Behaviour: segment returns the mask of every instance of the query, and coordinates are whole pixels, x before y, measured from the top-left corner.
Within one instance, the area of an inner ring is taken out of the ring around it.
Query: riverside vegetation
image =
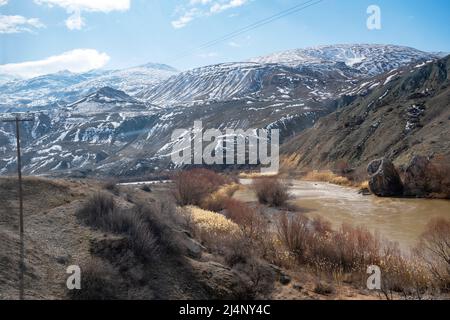
[[[26,258],[25,293],[27,298],[78,299],[355,299],[447,298],[450,290],[449,242],[450,221],[434,220],[428,226],[415,249],[403,253],[398,246],[363,228],[345,224],[338,228],[332,228],[326,220],[319,218],[308,218],[289,202],[288,185],[275,176],[258,178],[249,186],[240,185],[234,178],[203,169],[182,170],[173,176],[173,183],[154,185],[150,188],[135,186],[117,186],[112,182],[103,183],[87,180],[50,180],[39,178],[25,178],[24,185],[28,196],[25,208],[26,230]],[[13,178],[0,178],[1,197],[7,207],[2,208],[0,253],[2,285],[0,291],[0,298],[14,298],[17,292],[18,240],[13,230],[17,223],[13,209],[16,191]],[[69,291],[65,286],[67,265],[79,264],[83,274],[82,291]],[[370,291],[366,290],[367,265],[379,265],[382,271],[382,291]],[[233,193],[242,188],[251,188],[258,196],[258,203],[245,203],[236,199]]]

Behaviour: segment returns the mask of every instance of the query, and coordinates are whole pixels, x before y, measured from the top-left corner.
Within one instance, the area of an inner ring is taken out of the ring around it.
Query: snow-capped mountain
[[[382,91],[400,76],[428,67],[435,56],[405,47],[364,45],[360,46],[346,46],[352,50],[343,51],[343,46],[329,46],[308,54],[315,57],[301,60],[295,55],[285,53],[285,58],[278,60],[262,60],[258,62],[229,63],[203,67],[179,73],[166,66],[152,65],[121,71],[96,71],[85,74],[76,75],[65,72],[24,81],[11,82],[0,87],[0,99],[13,96],[31,105],[43,106],[45,101],[52,101],[57,107],[38,111],[35,123],[24,123],[22,128],[24,149],[23,164],[24,172],[32,174],[59,174],[90,175],[94,174],[127,176],[140,175],[170,166],[171,134],[175,129],[190,128],[196,120],[202,120],[206,128],[232,129],[271,128],[280,129],[282,141],[314,125],[320,118],[348,105],[360,97],[364,97],[374,90]],[[11,173],[15,168],[14,137],[12,124],[0,124],[0,174]],[[161,78],[151,76],[156,69]],[[14,87],[20,84],[24,84],[21,91]]]
[[[347,90],[352,88],[352,84],[364,78],[377,75],[409,64],[413,62],[422,62],[436,59],[435,55],[406,47],[387,45],[338,45],[288,51],[264,57],[256,58],[244,63],[229,63],[203,67],[183,72],[166,80],[155,86],[138,94],[139,98],[146,99],[153,103],[166,105],[203,103],[207,101],[224,101],[249,97],[274,101],[299,98],[322,100],[336,98]]]
[[[365,75],[373,76],[379,74],[392,70],[416,61],[434,59],[438,56],[409,47],[390,45],[356,44],[345,44],[343,45],[330,45],[286,51],[252,59],[251,62],[284,64],[294,67],[305,65],[332,64],[341,62]]]
[[[130,95],[134,95],[139,92],[164,80],[165,80],[179,72],[177,70],[167,65],[151,63],[148,64],[123,70],[117,70],[105,72],[99,76],[71,87],[72,90],[84,90],[87,88],[96,88],[96,89],[107,86],[123,91]]]
[[[175,69],[169,66],[161,64],[149,64],[141,66],[122,70],[104,71],[106,70],[96,70],[81,74],[77,74],[66,71],[59,72],[30,79],[10,81],[2,84],[0,82],[0,111],[10,110],[45,109],[55,105],[60,106],[68,103],[72,103],[85,95],[89,94],[100,88],[107,86],[119,90],[124,91],[131,95],[162,81],[177,73]]]

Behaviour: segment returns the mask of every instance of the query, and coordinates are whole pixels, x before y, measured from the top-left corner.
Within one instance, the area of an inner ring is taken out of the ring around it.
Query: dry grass
[[[288,186],[284,183],[277,177],[264,177],[266,178],[255,179],[252,184],[259,202],[262,204],[265,204],[276,207],[284,206],[289,198]]]
[[[225,209],[226,203],[240,187],[237,183],[231,183],[233,184],[228,184],[221,187],[215,192],[204,198],[199,206],[203,209],[217,212]]]
[[[185,209],[194,232],[202,242],[211,244],[212,245],[217,245],[221,242],[227,239],[239,237],[242,235],[238,225],[224,216],[218,213],[201,209],[201,208],[193,206],[187,206]]]
[[[268,177],[276,177],[276,174],[262,174],[261,172],[255,171],[257,172],[243,172],[239,173],[238,177],[244,179],[254,179]]]
[[[369,187],[369,182],[370,181],[366,180],[362,182],[358,185],[358,188],[363,189],[367,189],[368,191]]]

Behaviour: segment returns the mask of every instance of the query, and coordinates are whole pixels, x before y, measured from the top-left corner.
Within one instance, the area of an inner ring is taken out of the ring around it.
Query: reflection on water
[[[406,248],[414,246],[429,220],[435,217],[444,217],[450,220],[450,201],[444,200],[413,199],[383,198],[372,196],[365,196],[358,194],[356,190],[321,182],[313,182],[296,180],[291,183],[290,192],[295,199],[291,200],[304,210],[309,217],[322,216],[331,222],[335,228],[345,222],[355,225],[362,225],[373,231],[377,231],[387,239],[399,242],[401,247]],[[247,201],[256,201],[254,195],[250,192],[242,191],[237,197]],[[241,180],[242,184],[251,184],[250,180]]]

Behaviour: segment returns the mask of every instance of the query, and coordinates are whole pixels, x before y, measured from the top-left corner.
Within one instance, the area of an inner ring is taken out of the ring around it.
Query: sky
[[[410,46],[421,50],[450,52],[450,0],[324,0],[320,1],[294,0],[0,0],[0,73],[28,78],[43,74],[67,70],[74,72],[83,72],[98,68],[113,69],[130,67],[150,63],[166,63],[180,70],[224,62],[244,61],[250,58],[285,50],[328,44],[363,43],[393,44]],[[224,36],[303,3],[305,8],[299,11],[237,35],[233,38]],[[371,4],[380,7],[381,29],[371,29],[367,28],[367,20],[371,14],[366,11]],[[206,43],[223,38],[211,46],[201,47]]]

